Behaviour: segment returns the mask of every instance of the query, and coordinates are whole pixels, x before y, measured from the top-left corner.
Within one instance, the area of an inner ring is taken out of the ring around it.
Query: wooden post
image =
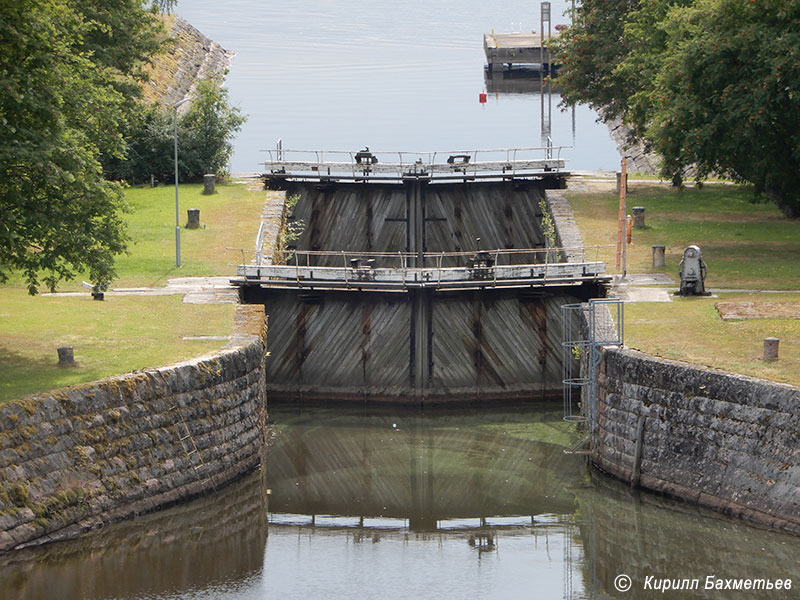
[[[652,245],[652,268],[654,269],[661,268],[665,267],[665,245]]]
[[[623,259],[625,248],[623,241],[624,230],[626,221],[626,194],[627,180],[626,165],[627,161],[626,157],[622,157],[621,164],[621,173],[619,191],[619,210],[618,231],[616,261],[616,268],[619,269],[622,267],[624,277],[625,269]]]
[[[636,206],[632,208],[633,220],[633,224],[634,228],[639,229],[645,229],[645,207]]]
[[[187,209],[187,221],[186,228],[192,229],[196,229],[200,227],[200,210],[196,208]]]
[[[203,195],[210,195],[215,193],[216,174],[204,174],[203,178],[204,182],[204,186]]]

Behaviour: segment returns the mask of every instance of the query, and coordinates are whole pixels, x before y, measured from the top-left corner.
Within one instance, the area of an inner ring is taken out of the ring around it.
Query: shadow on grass
[[[78,362],[75,367],[60,367],[55,350],[52,360],[25,356],[4,346],[0,346],[0,402],[7,402],[30,394],[46,392],[50,390],[70,385],[85,380],[87,375],[80,367]]]

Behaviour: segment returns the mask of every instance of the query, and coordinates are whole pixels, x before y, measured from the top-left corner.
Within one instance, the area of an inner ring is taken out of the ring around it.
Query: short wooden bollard
[[[763,360],[774,360],[778,358],[779,342],[779,338],[769,337],[763,339]]]
[[[191,229],[195,229],[200,227],[200,210],[196,208],[187,209],[188,222],[187,220],[186,228]]]
[[[68,367],[75,366],[73,347],[58,347],[57,350],[59,362],[59,366],[63,366]]]
[[[633,220],[633,227],[637,229],[641,229],[645,228],[645,207],[636,206],[632,208]]]
[[[210,195],[215,193],[216,174],[205,174],[203,178],[204,186],[203,195]]]
[[[665,267],[665,245],[652,245],[652,268],[661,268]]]

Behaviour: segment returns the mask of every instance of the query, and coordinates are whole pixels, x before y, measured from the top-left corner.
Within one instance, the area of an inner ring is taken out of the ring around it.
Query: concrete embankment
[[[152,510],[216,488],[259,466],[265,450],[266,406],[264,390],[266,322],[262,306],[238,306],[231,342],[217,353],[167,367],[140,371],[3,404],[0,410],[0,552],[31,544],[68,538],[110,522]]]
[[[598,388],[598,435],[592,458],[595,465],[619,478],[647,489],[677,497],[764,525],[800,534],[800,388],[657,358],[628,349],[606,349],[600,369]]]

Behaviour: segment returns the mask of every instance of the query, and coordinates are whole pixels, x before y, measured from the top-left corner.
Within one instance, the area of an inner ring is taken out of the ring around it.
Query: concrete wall
[[[258,466],[263,459],[266,411],[264,388],[266,325],[263,306],[239,306],[232,341],[217,353],[170,366],[141,371],[7,403],[0,407],[0,552],[30,544],[71,537],[100,525],[154,509],[215,488]]]
[[[606,349],[600,369],[598,389],[598,434],[592,457],[596,466],[623,480],[637,482],[644,488],[674,496],[742,518],[800,535],[800,388],[655,358],[632,350]]]

